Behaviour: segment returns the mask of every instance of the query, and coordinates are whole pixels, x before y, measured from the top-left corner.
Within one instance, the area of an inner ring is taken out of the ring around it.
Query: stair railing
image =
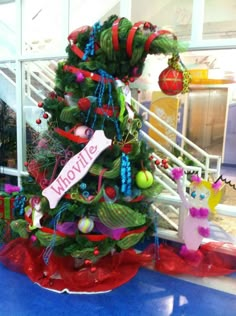
[[[194,143],[182,134],[151,111],[144,105],[138,102],[136,99],[132,98],[132,102],[137,110],[145,117],[143,124],[158,135],[167,142],[180,152],[181,156],[184,156],[188,158],[193,161],[196,166],[200,168],[199,175],[205,179],[207,179],[211,176],[215,177],[219,177],[220,173],[221,163],[221,157],[216,155],[209,154]],[[158,124],[162,125],[165,129],[169,131],[181,139],[181,143],[186,144],[202,157],[202,160],[197,159],[196,156],[192,154],[183,147],[179,145],[166,135],[159,130],[154,127],[148,120],[149,116],[155,119]],[[163,146],[159,144],[153,139],[145,132],[141,130],[141,133],[157,150],[161,151],[164,155],[168,155],[175,164],[182,167],[186,170],[189,168],[182,161],[175,156]],[[193,166],[188,169],[194,171]],[[210,167],[210,165],[215,165],[215,167]]]

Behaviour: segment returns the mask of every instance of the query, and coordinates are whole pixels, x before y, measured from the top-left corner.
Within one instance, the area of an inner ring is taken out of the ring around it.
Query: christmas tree
[[[135,274],[139,266],[148,259],[137,255],[133,249],[135,245],[154,233],[155,225],[150,206],[162,189],[153,176],[153,166],[150,157],[152,150],[138,135],[142,125],[142,119],[131,103],[129,83],[141,76],[147,54],[169,54],[177,56],[180,49],[177,40],[170,32],[159,30],[149,22],[138,22],[133,25],[128,19],[112,16],[102,24],[96,23],[93,27],[87,26],[78,28],[68,36],[69,43],[66,49],[68,56],[66,60],[59,63],[56,71],[55,88],[38,106],[42,109],[42,116],[36,119],[39,125],[45,118],[48,123],[48,130],[41,135],[34,152],[29,155],[26,164],[29,176],[22,179],[24,193],[27,197],[28,203],[24,210],[24,216],[11,222],[11,229],[20,237],[14,241],[15,249],[21,249],[21,259],[15,260],[18,265],[20,260],[23,271],[35,281],[46,287],[61,290],[68,287],[71,291],[97,291],[111,289],[125,282]],[[21,246],[16,246],[17,240],[21,240]]]

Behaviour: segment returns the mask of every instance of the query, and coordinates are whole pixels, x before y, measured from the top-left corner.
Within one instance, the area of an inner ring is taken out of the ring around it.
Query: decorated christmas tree
[[[18,270],[25,272],[32,280],[39,283],[43,286],[61,291],[67,288],[71,291],[100,291],[109,290],[129,280],[137,271],[139,267],[153,258],[135,252],[136,245],[155,233],[154,214],[150,211],[150,206],[162,189],[153,176],[153,163],[149,156],[152,150],[139,136],[139,131],[142,127],[142,119],[132,104],[129,83],[141,76],[147,54],[170,54],[178,61],[179,44],[174,36],[168,31],[160,30],[149,22],[140,22],[133,24],[127,19],[111,16],[106,22],[78,28],[68,36],[67,59],[58,63],[58,67],[56,71],[55,88],[38,106],[42,109],[42,115],[35,121],[40,125],[43,120],[47,120],[48,130],[42,134],[33,152],[29,154],[26,164],[29,176],[22,179],[23,192],[28,202],[24,209],[24,215],[11,223],[11,229],[18,234],[5,254],[8,258],[14,253],[14,263]]]

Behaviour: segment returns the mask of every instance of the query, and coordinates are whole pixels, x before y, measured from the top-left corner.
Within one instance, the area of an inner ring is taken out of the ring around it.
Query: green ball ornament
[[[142,171],[139,171],[136,175],[136,184],[139,188],[144,189],[148,188],[152,186],[154,180],[153,177],[152,173],[146,170]]]

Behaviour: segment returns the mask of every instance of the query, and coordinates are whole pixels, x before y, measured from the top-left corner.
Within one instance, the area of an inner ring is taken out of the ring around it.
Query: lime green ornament
[[[154,180],[153,177],[152,173],[146,170],[141,170],[143,171],[139,171],[136,175],[136,184],[139,188],[144,189],[146,189],[152,186]]]

